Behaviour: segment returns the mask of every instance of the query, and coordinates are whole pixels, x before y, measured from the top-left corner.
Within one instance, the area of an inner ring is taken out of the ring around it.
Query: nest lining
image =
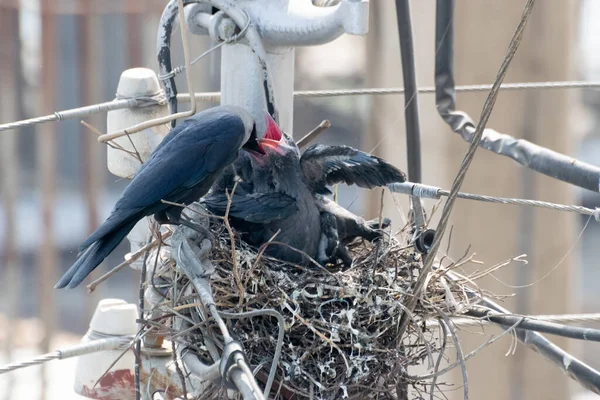
[[[409,367],[423,363],[439,348],[438,344],[423,322],[442,313],[453,314],[455,308],[446,300],[449,289],[455,301],[466,301],[464,291],[456,284],[442,286],[438,279],[430,279],[423,298],[412,315],[409,327],[403,338],[398,337],[398,326],[403,313],[402,296],[409,292],[418,278],[421,255],[401,236],[389,236],[375,244],[360,240],[348,246],[354,260],[352,268],[346,271],[289,265],[261,254],[236,237],[233,252],[229,233],[221,223],[212,225],[216,240],[210,257],[216,269],[211,278],[214,301],[219,310],[234,313],[273,308],[281,314],[285,322],[285,332],[283,348],[270,398],[297,398],[333,399],[342,398],[374,398],[386,393],[395,393]],[[276,317],[232,318],[226,322],[232,336],[242,343],[252,368],[261,367],[257,378],[264,386],[275,351],[279,326]],[[196,343],[197,352],[210,363],[210,357],[202,343],[202,335],[196,331],[187,333],[186,343]],[[180,306],[199,300],[193,296],[180,296]],[[209,332],[220,339],[219,330],[211,319]],[[186,287],[186,277],[177,279],[178,288]],[[221,387],[214,386],[207,394],[221,392]]]

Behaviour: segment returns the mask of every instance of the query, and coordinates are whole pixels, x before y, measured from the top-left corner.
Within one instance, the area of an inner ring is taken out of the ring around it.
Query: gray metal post
[[[338,5],[330,7],[315,7],[310,0],[239,0],[234,3],[228,0],[215,0],[208,2],[223,10],[224,14],[208,15],[204,6],[200,4],[190,5],[186,11],[189,26],[192,32],[199,33],[208,32],[214,40],[227,39],[227,32],[233,33],[230,28],[235,18],[230,9],[250,18],[252,24],[260,33],[266,54],[266,60],[278,112],[280,125],[285,132],[293,133],[293,100],[295,47],[323,44],[332,41],[344,33],[359,35],[365,35],[368,31],[368,20],[369,0],[342,0]],[[251,42],[241,39],[239,43],[225,44],[222,51],[221,74],[221,104],[230,104],[242,106],[250,110],[256,119],[259,132],[264,132],[263,112],[266,108],[265,91],[261,77],[263,72]]]

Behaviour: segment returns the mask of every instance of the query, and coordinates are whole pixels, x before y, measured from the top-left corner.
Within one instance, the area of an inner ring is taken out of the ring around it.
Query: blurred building
[[[127,68],[142,66],[156,69],[155,40],[157,23],[165,1],[106,0],[99,2],[88,0],[0,0],[0,80],[3,90],[0,100],[0,123],[29,118],[114,98],[119,76]],[[79,243],[107,215],[127,182],[109,174],[105,167],[106,150],[77,119],[53,124],[57,150],[54,211],[51,217],[56,259],[51,272],[58,278],[75,260]],[[38,330],[42,299],[40,286],[52,287],[55,282],[40,282],[39,248],[45,243],[39,163],[41,126],[18,129],[15,134],[18,181],[14,213],[16,230],[6,230],[8,216],[4,204],[0,210],[0,254],[4,258],[12,238],[15,245],[18,276],[14,290],[19,294],[16,302],[5,301],[10,291],[0,293],[0,314],[31,320],[24,325],[27,331]],[[328,89],[402,85],[393,1],[372,0],[373,18],[369,38],[345,37],[324,46],[297,50],[296,89]],[[405,168],[403,97],[380,98],[356,96],[295,100],[295,138],[301,137],[324,119],[329,119],[333,125],[319,140],[325,143],[344,143],[383,155]],[[570,79],[597,80],[600,76],[600,34],[596,25],[600,4],[595,0],[553,0],[536,4],[537,34],[528,33],[526,51],[534,52],[537,41],[548,40],[543,24],[559,21],[574,32],[570,62],[577,70],[558,76],[547,71],[562,71],[560,67],[544,69],[534,63],[551,58],[546,55],[532,54],[533,62],[520,53],[522,71],[509,79],[565,80]],[[491,83],[524,2],[496,2],[489,0],[473,7],[460,0],[456,6],[465,11],[462,22],[470,6],[472,25],[457,34],[457,62],[463,69],[459,76],[473,78],[456,84]],[[57,312],[56,335],[73,340],[86,330],[91,312],[98,298],[117,297],[132,301],[137,297],[138,274],[126,268],[119,277],[101,285],[92,297],[83,289],[54,292],[53,299]],[[423,135],[425,183],[448,187],[466,147],[438,118],[430,95],[419,97]],[[571,154],[593,164],[600,163],[600,97],[597,90],[571,91],[566,101],[572,130],[564,131],[573,145]],[[570,273],[577,277],[571,293],[574,298],[568,309],[574,312],[595,312],[600,304],[598,256],[600,251],[600,226],[591,221],[572,256]],[[497,191],[485,194],[520,197],[526,172],[483,151],[478,156],[479,173],[469,183],[468,192]],[[412,0],[419,84],[432,86],[434,0]],[[512,225],[503,226],[507,236],[482,236],[476,240],[496,241],[493,255],[474,248],[490,264],[517,255],[515,242],[521,233]],[[193,68],[197,90],[219,90],[219,54],[218,50]],[[355,188],[340,188],[340,203],[355,212],[372,217],[374,200]],[[514,127],[518,122],[501,120],[513,115],[511,100],[523,105],[524,91],[500,102],[491,127]],[[543,200],[572,199],[588,207],[600,206],[600,195],[578,190],[577,197],[562,185],[556,198],[539,198]],[[485,67],[464,72],[475,51],[487,49],[490,60]],[[579,354],[592,366],[600,369],[600,352],[595,345],[587,345]],[[402,198],[398,203],[386,197],[386,211],[398,222],[406,210]],[[459,104],[467,104],[472,117],[476,118],[485,95],[468,98],[460,96]],[[44,71],[52,64],[54,87],[50,102],[44,100]],[[512,180],[501,181],[493,188],[482,171],[487,166],[503,176],[508,170]],[[491,398],[510,398],[516,400],[535,394],[536,390],[506,390]],[[104,262],[104,270],[119,263],[129,246],[125,242]],[[473,207],[473,219],[493,217],[496,209],[486,205]],[[193,54],[199,54],[210,46],[208,39],[193,36]],[[502,209],[500,217],[527,219],[527,211]],[[88,120],[102,132],[106,131],[105,116]],[[460,245],[468,242],[467,234],[480,237],[482,232],[470,231],[459,239]],[[180,49],[176,46],[174,66],[183,63]],[[527,132],[526,126],[506,133],[519,136]],[[556,251],[562,256],[570,245],[561,242]],[[54,26],[49,38],[44,28],[50,18]],[[0,266],[0,282],[7,282],[6,269]],[[23,350],[13,356],[20,358],[37,353]],[[588,220],[578,219],[576,235]],[[558,386],[565,387],[570,380],[560,376]],[[566,14],[561,18],[552,13],[553,6]],[[493,19],[487,32],[483,27],[486,18]],[[376,135],[389,135],[383,146]],[[529,309],[531,313],[564,311]],[[531,261],[542,269],[541,256]],[[0,343],[7,341],[0,324]],[[485,368],[494,369],[491,356]],[[577,238],[568,232],[569,244]],[[568,14],[569,9],[578,9],[577,15]],[[27,343],[39,343],[37,335]],[[53,54],[52,60],[45,59],[43,54]],[[89,199],[96,199],[92,210]],[[533,196],[548,193],[538,190]],[[542,217],[555,218],[550,212]],[[498,364],[509,361],[496,358]],[[180,46],[175,34],[173,43]],[[502,293],[516,291],[503,288]]]

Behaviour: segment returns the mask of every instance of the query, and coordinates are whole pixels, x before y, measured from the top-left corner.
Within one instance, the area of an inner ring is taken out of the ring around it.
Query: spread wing
[[[307,149],[302,155],[300,162],[307,183],[315,193],[327,194],[329,191],[326,186],[344,182],[349,185],[355,184],[360,187],[372,189],[395,182],[406,182],[406,175],[395,167],[380,158],[348,146],[328,146],[316,144]]]
[[[263,224],[269,223],[276,220],[285,219],[297,210],[296,201],[295,199],[282,193],[259,193],[240,195],[234,193],[229,212],[229,216],[249,222]],[[217,215],[224,216],[227,208],[228,200],[225,194],[220,193],[216,193],[205,197],[202,201],[208,210]]]

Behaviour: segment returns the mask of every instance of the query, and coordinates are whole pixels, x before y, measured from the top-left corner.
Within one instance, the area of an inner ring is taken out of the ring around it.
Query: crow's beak
[[[260,145],[276,148],[279,146],[283,136],[281,130],[271,116],[266,111],[264,114],[265,119],[266,127],[265,135],[259,141]]]

